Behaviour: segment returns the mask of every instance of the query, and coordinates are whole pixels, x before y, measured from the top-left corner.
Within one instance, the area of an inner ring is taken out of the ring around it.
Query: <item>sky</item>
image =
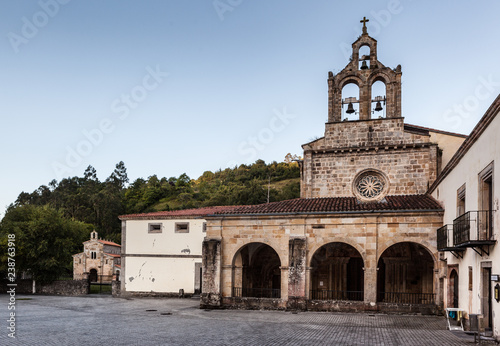
[[[345,67],[351,53],[351,45],[362,32],[361,18],[368,17],[368,33],[378,41],[378,60],[388,67],[402,66],[402,115],[407,123],[468,135],[500,91],[500,54],[498,17],[500,2],[491,0],[477,2],[458,0],[429,1],[423,0],[348,1],[180,0],[107,1],[99,0],[0,0],[0,141],[0,216],[22,191],[31,192],[55,179],[82,175],[88,164],[96,168],[99,179],[106,180],[118,162],[124,161],[130,181],[151,176],[170,177],[186,173],[195,180],[203,173],[254,162],[258,159],[281,162],[287,153],[302,155],[301,145],[322,136],[327,118],[327,71],[337,73]]]

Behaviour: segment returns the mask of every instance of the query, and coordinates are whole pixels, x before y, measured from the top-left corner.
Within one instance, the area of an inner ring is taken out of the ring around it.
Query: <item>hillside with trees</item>
[[[121,228],[118,216],[123,214],[140,213],[221,205],[242,205],[257,204],[295,198],[300,196],[300,174],[298,164],[291,155],[287,155],[283,163],[274,162],[267,164],[261,159],[252,164],[212,172],[207,170],[195,180],[185,174],[169,178],[152,175],[146,179],[139,178],[129,184],[126,168],[123,162],[118,163],[109,177],[102,181],[97,178],[97,171],[89,165],[81,177],[68,177],[58,182],[54,180],[32,192],[21,192],[15,202],[8,207],[4,219],[0,224],[0,233],[7,234],[9,230],[11,215],[16,214],[19,219],[23,213],[32,213],[31,209],[22,207],[31,206],[46,207],[58,212],[63,219],[80,222],[96,229],[103,238],[120,243]],[[79,247],[82,239],[78,238]]]
[[[221,205],[242,205],[257,204],[295,198],[300,196],[300,170],[295,158],[288,154],[284,162],[267,164],[261,159],[252,164],[212,172],[207,170],[195,180],[183,173],[178,177],[162,178],[152,175],[146,179],[138,178],[130,184],[124,162],[119,162],[110,176],[103,181],[98,180],[96,169],[89,165],[81,177],[68,177],[58,182],[54,180],[30,193],[21,192],[15,202],[8,207],[4,217],[0,223],[0,254],[0,279],[7,276],[7,251],[9,239],[8,235],[15,235],[16,251],[16,269],[18,273],[26,273],[39,282],[49,282],[59,277],[72,276],[72,255],[81,251],[83,241],[87,240],[92,229],[97,230],[101,238],[121,243],[121,224],[118,216],[123,214],[140,213]]]

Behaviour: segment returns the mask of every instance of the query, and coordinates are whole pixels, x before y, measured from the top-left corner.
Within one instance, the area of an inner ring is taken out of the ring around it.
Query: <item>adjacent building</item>
[[[162,295],[166,296],[183,294],[190,295],[202,292],[201,268],[202,258],[202,242],[206,233],[206,223],[205,216],[220,211],[229,209],[232,207],[207,207],[205,208],[123,215],[119,217],[122,222],[122,256],[121,295]]]
[[[493,331],[496,336],[500,336],[500,250],[496,242],[500,237],[500,218],[499,214],[500,180],[500,95],[490,107],[431,187],[430,192],[434,198],[440,202],[444,209],[443,224],[437,231],[437,247],[440,252],[440,260],[446,264],[446,270],[440,278],[444,292],[443,306],[453,308],[458,308],[464,311],[467,319],[469,314],[483,314],[485,328]]]
[[[90,240],[84,242],[84,252],[73,255],[73,276],[74,280],[79,280],[88,279],[92,282],[98,282],[109,283],[113,280],[117,280],[120,275],[121,263],[120,252],[121,254],[121,247],[120,245],[110,241],[104,240],[98,238],[98,233],[94,230],[90,236]]]

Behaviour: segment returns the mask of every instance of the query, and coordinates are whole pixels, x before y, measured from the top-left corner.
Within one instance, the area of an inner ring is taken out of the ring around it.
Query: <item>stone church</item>
[[[80,280],[87,279],[91,282],[100,282],[109,283],[114,280],[119,280],[121,265],[121,246],[111,241],[103,240],[98,238],[98,233],[94,230],[90,235],[90,239],[84,242],[84,251],[80,253],[73,255],[73,280]]]
[[[303,159],[301,163],[301,198],[253,206],[243,206],[206,216],[207,230],[203,246],[203,292],[201,296],[201,308],[231,307],[344,311],[409,311],[432,312],[442,300],[442,279],[446,266],[440,259],[436,241],[436,229],[442,226],[444,209],[427,191],[467,136],[406,124],[401,107],[401,65],[389,69],[378,60],[377,41],[368,35],[364,19],[362,34],[352,45],[352,56],[346,67],[338,74],[328,73],[328,121],[325,125],[324,137],[303,145]],[[375,84],[384,86],[382,96],[373,90]],[[346,86],[358,91],[356,95],[347,97]]]

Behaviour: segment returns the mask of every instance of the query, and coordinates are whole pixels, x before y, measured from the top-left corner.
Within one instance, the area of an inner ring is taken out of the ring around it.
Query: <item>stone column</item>
[[[298,309],[305,310],[306,306],[306,276],[305,278],[306,270],[306,237],[298,237],[296,238],[290,238],[289,243],[289,261],[288,284],[288,294],[287,309]]]
[[[205,239],[202,244],[202,269],[203,291],[201,295],[200,308],[216,308],[220,307],[222,303],[221,284],[221,239]]]

